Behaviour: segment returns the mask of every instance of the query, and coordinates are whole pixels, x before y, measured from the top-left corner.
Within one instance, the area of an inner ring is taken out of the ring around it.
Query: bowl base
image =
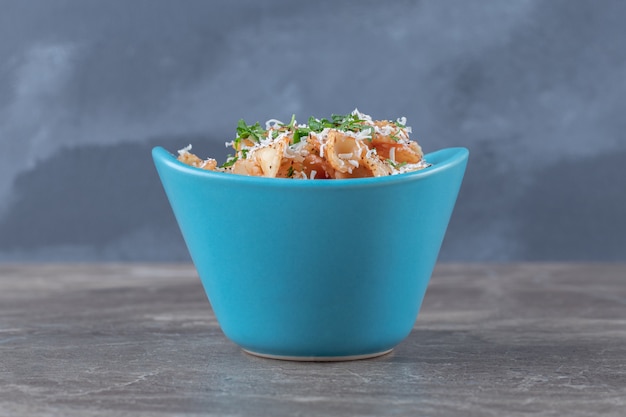
[[[394,349],[390,349],[380,352],[356,355],[336,356],[299,356],[277,355],[270,354],[251,351],[246,349],[241,349],[245,352],[251,355],[271,359],[288,361],[311,362],[329,362],[350,361],[368,359],[388,354]]]

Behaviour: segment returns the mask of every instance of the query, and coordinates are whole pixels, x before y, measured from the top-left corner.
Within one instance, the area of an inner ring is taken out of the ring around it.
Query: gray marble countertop
[[[163,264],[81,264],[73,265],[0,265],[0,416],[147,416],[256,415],[289,416],[323,415],[520,416],[626,416],[626,264],[585,264],[437,265],[413,333],[390,354],[370,360],[333,363],[299,363],[258,358],[244,353],[222,335],[192,265]]]

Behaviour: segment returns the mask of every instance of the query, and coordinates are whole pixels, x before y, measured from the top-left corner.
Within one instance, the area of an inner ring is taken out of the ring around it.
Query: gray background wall
[[[349,112],[356,107],[378,118],[405,116],[426,152],[449,146],[465,146],[471,149],[470,165],[440,258],[447,261],[572,260],[626,260],[626,133],[626,2],[609,0],[417,1],[181,1],[3,0],[0,15],[0,261],[93,260],[189,260],[148,154],[153,145],[162,145],[173,151],[191,143],[200,155],[226,156],[224,142],[233,138],[236,121],[242,117],[251,122],[299,115],[303,118]]]

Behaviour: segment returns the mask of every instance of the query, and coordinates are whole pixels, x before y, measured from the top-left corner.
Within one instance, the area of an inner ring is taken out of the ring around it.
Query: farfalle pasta
[[[406,125],[406,118],[400,118],[395,121],[375,121],[369,116],[356,110],[347,115],[332,115],[331,119],[310,117],[306,124],[297,124],[294,115],[288,124],[272,119],[267,121],[264,129],[258,122],[251,126],[241,119],[238,124],[236,138],[225,145],[232,147],[235,153],[229,156],[224,164],[220,165],[212,158],[203,160],[190,152],[191,145],[178,151],[178,160],[186,164],[203,169],[243,175],[279,178],[308,179],[339,179],[389,176],[419,170],[429,166],[418,143],[410,139],[411,128]]]

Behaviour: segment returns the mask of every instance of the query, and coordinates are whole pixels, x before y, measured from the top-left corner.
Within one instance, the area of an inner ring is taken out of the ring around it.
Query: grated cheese
[[[178,153],[181,157],[182,156],[188,153],[192,149],[192,145],[190,143],[189,145],[179,150],[178,149]]]

